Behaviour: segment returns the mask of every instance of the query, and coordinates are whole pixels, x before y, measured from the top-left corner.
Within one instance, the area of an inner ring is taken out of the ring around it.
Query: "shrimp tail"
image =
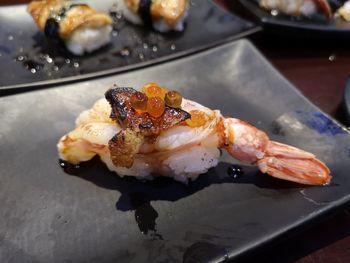
[[[330,171],[326,165],[310,153],[295,147],[273,141],[271,141],[265,133],[253,126],[241,120],[230,118],[224,119],[225,131],[225,135],[226,143],[225,148],[231,156],[241,161],[249,162],[256,165],[262,172],[274,177],[295,182],[302,184],[315,185],[324,185],[329,183],[331,179]]]
[[[315,157],[313,154],[291,146],[273,141],[269,141],[264,158],[258,160],[256,164],[262,172],[274,177],[295,182],[302,184],[313,185],[324,185],[329,183],[332,177],[330,175],[330,171],[326,165]]]

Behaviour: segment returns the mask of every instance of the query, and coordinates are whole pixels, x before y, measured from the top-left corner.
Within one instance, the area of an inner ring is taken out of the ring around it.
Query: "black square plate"
[[[123,74],[0,98],[0,114],[2,122],[0,129],[1,148],[0,155],[0,192],[1,208],[0,231],[0,262],[170,262],[196,262],[234,258],[250,251],[280,236],[305,225],[346,203],[350,197],[350,135],[346,130],[312,104],[274,69],[250,43],[244,39],[171,62]],[[188,186],[169,179],[159,179],[145,183],[133,178],[120,178],[107,170],[98,159],[82,164],[78,170],[70,170],[79,176],[73,176],[63,172],[58,163],[56,144],[60,137],[74,127],[74,120],[81,111],[90,107],[113,84],[138,87],[149,81],[155,81],[167,87],[180,90],[185,96],[213,108],[220,108],[224,115],[232,116],[246,120],[267,132],[272,139],[291,144],[314,153],[330,167],[334,179],[330,186],[308,187],[279,180],[262,174],[254,167],[243,165],[244,176],[234,179],[227,174],[227,168],[236,161],[224,154],[219,165]]]
[[[209,0],[190,0],[189,14],[184,32],[176,33],[161,34],[142,27],[133,25],[125,21],[115,5],[119,0],[102,0],[98,1],[89,0],[83,1],[100,10],[113,13],[114,21],[114,29],[112,33],[112,43],[98,51],[83,57],[73,56],[59,44],[48,40],[36,27],[33,20],[27,12],[25,5],[0,7],[0,65],[1,69],[0,90],[13,89],[17,87],[37,87],[42,84],[53,83],[59,83],[120,72],[152,64],[190,54],[252,33],[261,29],[257,26],[230,13]]]
[[[255,16],[259,18],[264,28],[285,35],[291,35],[311,37],[322,37],[320,38],[329,37],[334,37],[349,38],[350,28],[350,23],[340,18],[333,18],[329,20],[324,17],[324,16],[316,14],[309,18],[305,17],[296,17],[280,14],[276,15],[272,15],[271,12],[265,10],[259,7],[259,0],[239,0],[244,6],[252,12]]]

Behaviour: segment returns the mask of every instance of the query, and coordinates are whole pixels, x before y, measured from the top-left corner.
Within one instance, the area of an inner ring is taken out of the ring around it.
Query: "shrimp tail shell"
[[[312,154],[303,150],[281,143],[270,141],[266,134],[255,127],[241,120],[230,118],[224,119],[225,129],[225,136],[227,143],[225,147],[229,154],[238,160],[251,163],[257,165],[262,172],[274,177],[303,184],[314,185],[324,185],[329,183],[331,179],[330,172],[327,166]]]
[[[265,157],[257,161],[257,165],[261,171],[274,177],[295,182],[302,184],[313,185],[324,185],[329,183],[332,177],[330,175],[330,171],[326,165],[315,157],[313,154],[291,146],[273,141],[269,141],[265,156]]]

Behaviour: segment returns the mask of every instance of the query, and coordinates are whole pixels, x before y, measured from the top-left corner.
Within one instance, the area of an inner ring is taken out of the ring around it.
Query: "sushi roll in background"
[[[327,0],[260,0],[259,3],[260,7],[267,10],[276,10],[285,14],[295,16],[311,16],[317,13],[322,13],[325,17],[330,18],[332,15],[332,11],[330,6]]]
[[[184,31],[184,26],[185,20],[188,14],[188,0],[119,0],[119,7],[123,14],[126,19],[135,24],[140,25],[144,25],[152,27],[155,30],[160,32],[179,31]]]
[[[76,55],[82,55],[96,50],[110,42],[110,34],[112,30],[112,21],[111,17],[104,13],[97,11],[85,4],[73,4],[72,2],[64,0],[42,0],[40,1],[32,1],[28,6],[27,11],[30,13],[38,27],[47,37],[58,39],[63,41],[67,49],[72,53]]]

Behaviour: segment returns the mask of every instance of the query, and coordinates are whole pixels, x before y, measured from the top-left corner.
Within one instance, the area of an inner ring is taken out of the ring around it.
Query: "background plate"
[[[315,15],[311,18],[299,17],[294,17],[286,15],[280,15],[274,16],[268,11],[261,9],[258,4],[259,0],[238,0],[256,16],[259,18],[262,24],[266,29],[278,31],[278,33],[285,35],[296,35],[310,37],[349,37],[350,29],[350,23],[338,18],[334,18],[330,20],[325,19],[322,15]]]
[[[0,98],[0,115],[2,122],[0,129],[1,148],[0,155],[0,197],[2,208],[0,223],[0,262],[162,262],[166,261],[181,262],[220,260],[237,257],[299,227],[349,201],[350,139],[349,133],[308,101],[267,62],[249,42],[242,40],[164,64],[115,76]],[[124,86],[138,87],[149,81],[155,81],[167,87],[180,90],[185,96],[213,108],[220,108],[224,114],[247,120],[268,133],[272,139],[291,144],[313,152],[330,167],[333,177],[332,185],[322,187],[307,187],[283,181],[261,174],[255,167],[243,166],[244,176],[234,180],[227,173],[227,168],[235,161],[224,154],[219,165],[188,186],[169,179],[160,179],[145,183],[129,178],[122,179],[108,171],[98,159],[81,165],[80,169],[70,171],[80,176],[73,176],[63,172],[58,163],[56,144],[60,137],[73,128],[75,119],[82,110],[90,107],[114,83]]]
[[[125,21],[120,15],[115,5],[119,0],[111,0],[95,1],[83,1],[100,10],[113,13],[114,21],[114,30],[112,34],[112,43],[99,51],[83,57],[73,56],[60,45],[45,38],[43,34],[39,32],[29,14],[27,14],[25,5],[0,7],[0,66],[2,70],[0,81],[0,89],[5,89],[30,86],[35,88],[39,85],[46,84],[48,80],[58,80],[54,82],[74,80],[100,75],[119,72],[147,65],[181,56],[228,41],[260,30],[251,23],[231,14],[209,0],[191,0],[190,11],[185,31],[181,33],[160,34],[143,27],[135,26]]]

